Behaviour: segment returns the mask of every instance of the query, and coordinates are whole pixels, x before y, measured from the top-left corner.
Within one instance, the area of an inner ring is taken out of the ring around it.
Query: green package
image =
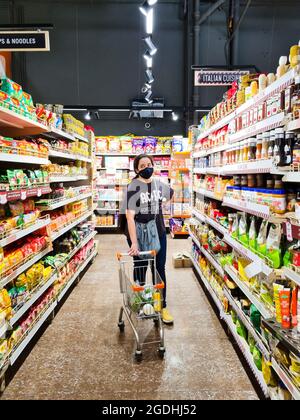
[[[256,251],[257,249],[257,236],[256,223],[256,219],[253,215],[253,217],[251,217],[251,220],[249,232],[249,245],[251,249]]]
[[[232,310],[231,313],[232,320],[234,324],[236,324],[238,320],[237,314]]]
[[[250,310],[250,318],[251,322],[255,329],[259,332],[261,331],[261,315],[260,313],[254,305],[251,305]]]
[[[232,230],[231,234],[234,239],[237,239],[239,236],[239,217],[237,213],[234,218],[233,224],[232,226]]]
[[[238,334],[239,335],[247,341],[248,332],[244,325],[241,323],[239,319],[238,319],[236,323],[236,330]]]
[[[267,249],[266,242],[267,238],[268,222],[267,220],[263,220],[260,229],[259,234],[257,240],[257,250],[261,255],[266,256],[267,254]]]
[[[251,335],[249,335],[248,340],[249,347],[251,354],[253,354],[255,346],[256,346],[256,341],[254,339]]]
[[[281,225],[277,224],[279,225],[272,224],[270,228],[268,236],[266,245],[268,258],[271,260],[275,269],[279,269],[281,267],[282,263],[282,259],[281,246],[280,248],[282,235],[281,232]]]
[[[259,371],[262,371],[262,355],[256,346],[255,348],[254,346],[253,355],[253,359],[256,366]]]
[[[239,239],[247,248],[249,245],[249,236],[247,224],[247,218],[245,213],[243,213],[240,218],[239,227]]]

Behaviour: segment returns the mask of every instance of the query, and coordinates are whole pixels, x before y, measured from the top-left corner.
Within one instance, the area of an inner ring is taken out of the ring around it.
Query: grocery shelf
[[[189,236],[189,233],[184,231],[176,232],[170,231],[170,234],[173,239],[177,236]]]
[[[225,197],[223,201],[223,206],[231,207],[232,208],[251,214],[264,219],[269,219],[270,215],[271,215],[270,208],[269,206],[253,203],[249,201],[243,201]]]
[[[273,161],[274,160],[269,159],[271,160],[261,160],[250,162],[240,163],[232,165],[223,166],[221,170],[221,174],[224,175],[247,174],[252,174],[269,173],[276,169],[275,168]]]
[[[191,255],[191,259],[195,268],[199,275],[207,290],[211,296],[215,303],[219,311],[221,316],[223,316],[224,310],[223,306],[220,300],[213,289],[204,275],[201,270],[199,265],[195,259]]]
[[[216,200],[220,201],[224,200],[220,197],[216,197],[214,192],[203,189],[198,189],[194,188],[193,191],[197,194],[199,194]]]
[[[110,225],[112,226],[106,225],[98,225],[97,224],[96,229],[107,229],[118,228],[118,225]]]
[[[245,358],[255,377],[264,393],[265,397],[269,398],[269,391],[267,385],[264,380],[262,372],[259,371],[253,359],[253,355],[251,354],[250,349],[248,345],[244,339],[237,333],[235,324],[234,324],[230,315],[225,315],[223,319],[226,323],[242,353]]]
[[[34,135],[41,134],[49,129],[44,125],[39,123],[29,118],[8,109],[0,107],[0,130],[2,135],[10,137],[16,137],[20,136],[24,137],[30,135]]]
[[[50,183],[56,183],[71,182],[75,182],[84,180],[88,180],[89,179],[88,176],[56,176],[58,177],[54,177],[50,178]]]
[[[217,222],[209,217],[200,213],[197,209],[193,208],[192,211],[193,215],[201,222],[207,223],[222,234],[224,235],[229,232],[228,231],[228,230]]]
[[[27,332],[25,337],[20,343],[12,352],[10,356],[10,362],[12,366],[24,350],[35,335],[45,322],[54,310],[57,305],[57,301],[53,301],[51,304],[38,319],[30,330]]]
[[[7,162],[18,163],[34,165],[47,165],[49,164],[49,160],[47,158],[43,158],[35,156],[27,155],[23,155],[11,153],[12,154],[4,153],[0,153],[0,161],[3,162]]]
[[[0,205],[4,205],[8,202],[20,200],[24,201],[28,198],[35,197],[39,197],[43,195],[51,193],[51,190],[50,185],[43,185],[45,186],[41,186],[32,188],[27,188],[10,191],[1,191],[0,194]]]
[[[99,211],[102,212],[100,211],[107,212],[117,212],[120,210],[118,209],[113,209],[99,208],[95,208],[95,211]]]
[[[24,237],[36,231],[49,225],[50,221],[50,217],[47,215],[45,216],[40,218],[34,223],[27,227],[14,229],[7,233],[7,235],[1,239],[0,240],[0,247],[4,247],[15,241]]]
[[[283,329],[281,323],[279,324],[275,318],[271,320],[262,320],[263,326],[278,340],[283,343],[285,348],[296,355],[298,357],[300,357],[300,347],[299,336],[297,332],[293,331],[293,328],[287,329]]]
[[[267,276],[269,276],[273,271],[273,269],[269,266],[267,264],[264,259],[259,256],[239,242],[233,238],[232,237],[229,233],[225,233],[224,237],[224,241],[237,251],[247,259],[256,263],[260,268],[263,273]]]
[[[300,172],[296,172],[297,171],[293,172],[289,172],[285,173],[283,178],[283,182],[300,183]]]
[[[91,159],[81,155],[63,152],[64,151],[49,150],[49,157],[59,158],[74,161],[81,161],[89,163],[93,162],[92,161]]]
[[[87,193],[85,194],[81,194],[77,196],[67,199],[65,199],[53,200],[53,204],[52,204],[48,206],[38,206],[38,205],[36,206],[41,208],[39,209],[42,211],[49,211],[54,210],[61,207],[74,202],[79,201],[92,197],[92,193]]]
[[[10,274],[0,280],[0,289],[4,288],[7,284],[13,280],[37,262],[50,252],[52,251],[52,246],[49,246],[49,247],[35,255],[26,262],[19,267]]]
[[[194,207],[192,210],[193,215],[200,221],[202,222],[206,222],[206,216],[196,209]]]
[[[224,276],[226,274],[221,266],[205,248],[201,245],[199,241],[193,233],[189,230],[189,234],[192,239],[196,245],[197,245],[201,252],[211,264],[218,272],[221,276]]]
[[[57,275],[55,272],[51,277],[44,285],[40,287],[33,293],[28,301],[24,303],[11,319],[10,318],[9,324],[11,327],[27,312],[30,308],[44,293],[57,279]]]
[[[267,308],[259,298],[255,296],[253,291],[251,290],[250,289],[246,282],[242,281],[239,277],[237,273],[232,269],[232,267],[227,265],[226,267],[225,265],[225,271],[243,292],[247,297],[255,306],[264,318],[268,320],[273,318],[274,314],[272,311]]]
[[[222,128],[227,125],[235,118],[251,109],[256,107],[274,95],[281,92],[294,82],[295,75],[294,70],[292,69],[265,89],[263,92],[259,93],[255,96],[239,107],[234,111],[215,124],[199,136],[198,139],[199,140],[205,139],[210,134]],[[290,129],[287,130],[290,131]]]
[[[288,390],[291,394],[294,400],[300,401],[300,390],[295,386],[291,377],[287,370],[283,367],[273,358],[272,358],[271,362],[274,370],[277,374]]]
[[[109,156],[113,157],[117,156],[128,157],[135,157],[139,155],[139,153],[131,153],[113,152],[106,152],[104,153],[96,152],[96,156]],[[171,153],[151,153],[151,156],[155,157],[164,156],[171,156]]]
[[[97,199],[97,203],[99,201],[103,202],[101,201],[106,202],[120,202],[123,200],[119,198],[115,199],[108,199],[100,197]]]
[[[60,302],[63,298],[72,285],[76,280],[80,274],[86,267],[95,256],[96,258],[96,256],[98,252],[96,246],[95,249],[85,261],[78,269],[74,275],[72,277],[67,283],[63,289],[59,294],[57,297],[57,301]]]
[[[95,230],[92,232],[83,239],[71,252],[68,256],[68,261],[70,261],[77,253],[78,252],[91,240],[97,235],[97,232]],[[60,266],[59,268],[61,268]]]
[[[74,136],[70,134],[63,130],[52,127],[48,127],[46,133],[43,133],[43,137],[58,139],[63,139],[71,141],[75,141],[75,140]]]
[[[75,133],[72,133],[72,134],[75,138],[76,139],[80,140],[81,141],[89,144],[89,140],[83,136],[80,135]]]
[[[0,340],[6,333],[8,328],[7,324],[5,324],[1,327],[0,328]],[[1,370],[1,366],[0,364],[0,368]]]
[[[180,214],[182,215],[172,214],[174,215],[170,215],[169,218],[175,218],[186,219],[190,219],[191,217],[191,215],[186,215],[186,214],[184,215]]]
[[[216,167],[207,167],[205,168],[194,168],[193,171],[196,174],[206,175],[207,174],[218,175],[218,176],[222,175],[222,168]]]
[[[284,275],[290,280],[291,280],[295,283],[300,287],[300,274],[299,274],[291,269],[284,267],[283,270]]]
[[[235,311],[239,318],[247,329],[248,331],[255,340],[258,348],[263,355],[266,360],[269,361],[271,357],[270,352],[267,348],[259,334],[256,330],[252,324],[250,320],[245,314],[237,302],[226,288],[224,288],[224,293],[234,311]]]
[[[61,229],[57,232],[53,232],[51,236],[52,241],[56,240],[58,238],[76,226],[87,219],[89,217],[93,215],[93,211],[89,211],[82,215],[80,217],[73,221],[69,224]]]
[[[213,148],[201,150],[202,151],[196,152],[192,155],[194,159],[198,158],[205,157],[208,155],[221,152],[226,150],[232,147],[232,145],[224,144],[225,145],[218,146]]]
[[[286,113],[282,112],[278,114],[273,116],[272,116],[249,127],[241,130],[234,134],[230,135],[230,140],[228,141],[232,144],[243,140],[248,138],[253,137],[264,132],[273,130],[285,124],[285,114]]]
[[[290,121],[287,125],[286,130],[289,131],[295,131],[300,130],[300,119],[295,119],[297,120]]]

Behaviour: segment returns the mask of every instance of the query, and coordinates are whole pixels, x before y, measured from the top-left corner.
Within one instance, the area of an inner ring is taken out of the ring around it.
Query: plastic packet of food
[[[249,245],[252,250],[257,250],[257,238],[256,223],[256,219],[253,215],[253,217],[251,217],[251,220],[249,232]]]
[[[282,236],[281,231],[281,225],[277,224],[279,225],[272,224],[270,227],[269,233],[267,239],[266,247],[267,253],[268,258],[271,260],[275,269],[279,269],[281,267],[282,263],[281,241]]]
[[[24,214],[24,206],[22,201],[18,201],[14,202],[10,202],[9,205],[10,212],[13,217],[20,216],[22,214]]]
[[[260,229],[257,240],[257,250],[261,255],[266,256],[267,254],[267,249],[266,244],[267,238],[268,222],[267,220],[263,220],[261,224]]]
[[[249,245],[249,236],[247,222],[247,217],[245,213],[242,213],[240,218],[239,227],[239,239],[247,248]]]
[[[237,239],[239,236],[239,215],[237,214],[235,214],[233,218],[232,230],[231,231],[232,238]]]

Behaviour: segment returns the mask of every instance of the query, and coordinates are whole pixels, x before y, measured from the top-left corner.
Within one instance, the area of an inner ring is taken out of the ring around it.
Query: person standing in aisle
[[[134,161],[134,169],[136,176],[128,186],[126,201],[126,212],[127,226],[125,231],[130,249],[129,253],[135,260],[135,281],[144,281],[138,277],[141,276],[139,255],[139,249],[137,233],[137,223],[146,224],[155,219],[160,245],[160,249],[156,257],[156,268],[161,278],[165,285],[164,292],[164,297],[162,313],[162,321],[167,324],[171,324],[175,321],[167,308],[166,291],[167,288],[165,264],[166,266],[167,248],[167,237],[162,208],[162,203],[170,201],[172,199],[174,192],[167,184],[153,177],[154,171],[154,162],[152,157],[147,155],[138,155]]]

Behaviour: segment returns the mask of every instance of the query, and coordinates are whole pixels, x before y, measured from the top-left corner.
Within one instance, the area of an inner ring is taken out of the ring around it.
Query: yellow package
[[[48,268],[44,268],[43,273],[43,280],[47,280],[49,277],[50,279],[50,277],[52,273],[52,268],[50,267],[46,267]]]
[[[17,280],[15,282],[15,286],[19,288],[27,285],[28,280],[27,279],[26,274],[22,273],[22,274],[18,276]]]
[[[5,338],[4,340],[0,340],[0,361],[4,359],[7,355],[9,351],[8,341]]]
[[[26,275],[29,283],[34,287],[43,279],[44,268],[43,264],[39,263],[38,263],[34,265],[26,272]]]
[[[10,307],[11,307],[11,300],[9,295],[6,289],[2,289],[1,291],[0,289],[0,309],[4,310]]]

